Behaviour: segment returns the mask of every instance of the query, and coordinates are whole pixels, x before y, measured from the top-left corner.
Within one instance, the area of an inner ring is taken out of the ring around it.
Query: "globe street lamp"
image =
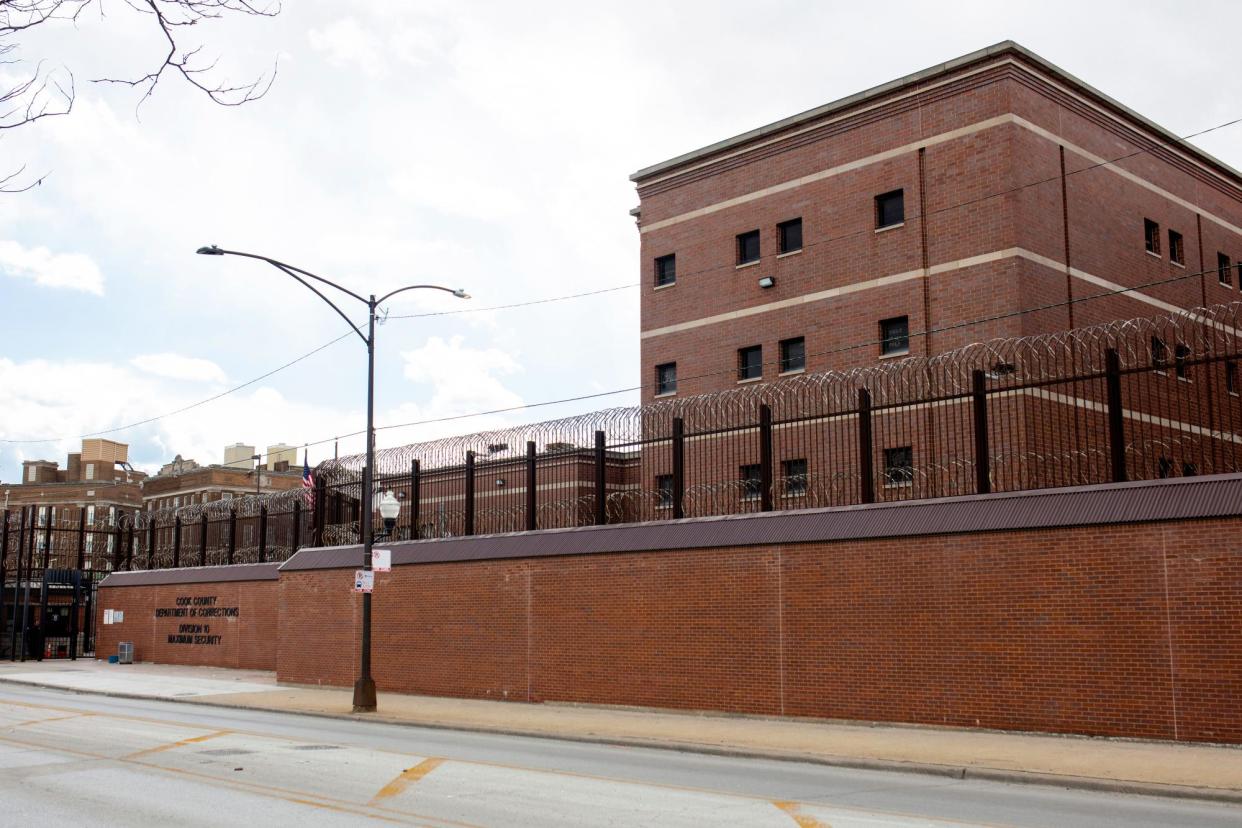
[[[395,528],[400,511],[400,502],[391,490],[386,490],[379,499],[378,507],[383,523],[383,532],[376,536],[386,538],[390,537]]]
[[[396,294],[415,289],[432,289],[447,292],[458,298],[470,298],[463,289],[455,289],[434,285],[412,285],[399,288],[377,298],[373,293],[366,298],[331,281],[301,269],[261,255],[224,249],[212,245],[198,248],[197,254],[216,256],[231,255],[260,260],[280,270],[313,292],[335,310],[355,332],[367,347],[367,403],[366,460],[363,472],[362,511],[363,570],[372,569],[373,523],[373,504],[372,495],[374,456],[374,371],[376,311],[378,306]],[[354,712],[372,712],[376,710],[376,689],[371,673],[371,593],[363,593],[363,611],[359,676],[354,686],[353,707]],[[368,306],[368,328],[366,334],[333,302],[307,279],[330,286]]]

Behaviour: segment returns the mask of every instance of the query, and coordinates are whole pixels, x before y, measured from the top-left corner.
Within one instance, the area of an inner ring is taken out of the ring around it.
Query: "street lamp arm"
[[[332,281],[296,267],[265,256],[238,251],[224,249],[213,245],[199,248],[197,252],[204,255],[233,255],[260,260],[278,267],[286,272],[294,271],[302,275],[318,281],[337,289],[363,303],[367,305],[367,299],[360,295]]]
[[[394,290],[376,300],[376,304],[378,305],[395,295],[405,291],[419,289],[434,289],[447,292],[459,298],[470,298],[463,289],[454,289],[436,285],[411,285]]]
[[[270,260],[266,260],[271,264],[296,280],[313,292],[334,309],[359,336],[365,344],[370,345],[368,337],[360,329],[342,310],[319,290],[296,273],[291,269],[281,263]]]

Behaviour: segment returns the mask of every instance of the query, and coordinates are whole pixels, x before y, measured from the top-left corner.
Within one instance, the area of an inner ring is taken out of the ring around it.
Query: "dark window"
[[[909,353],[909,329],[907,316],[902,316],[880,321],[881,345],[881,355]]]
[[[663,507],[668,507],[672,505],[673,499],[673,477],[671,474],[657,475],[655,480],[658,499],[658,506]]]
[[[1183,476],[1197,476],[1197,467],[1194,463],[1184,462],[1182,465],[1182,472]]]
[[[1159,458],[1158,465],[1158,477],[1162,479],[1170,477],[1172,475],[1173,463],[1169,458],[1163,456]]]
[[[1160,254],[1160,239],[1159,224],[1149,219],[1144,219],[1145,248],[1149,252],[1158,255]]]
[[[657,395],[674,393],[677,389],[677,371],[676,362],[671,363],[667,363],[656,366],[656,387],[655,392]]]
[[[744,500],[756,499],[760,497],[761,489],[761,468],[759,464],[748,464],[740,467],[740,480],[742,484],[742,496]]]
[[[1190,348],[1182,343],[1175,346],[1174,354],[1175,364],[1175,373],[1178,378],[1183,379],[1187,379],[1187,361],[1190,355]]]
[[[1221,284],[1227,286],[1231,285],[1231,266],[1229,257],[1223,253],[1218,253],[1218,279]]]
[[[762,376],[762,349],[760,345],[738,349],[738,380],[745,380],[758,378]]]
[[[785,495],[797,496],[804,495],[807,490],[807,461],[803,458],[782,461],[782,475]]]
[[[737,235],[737,261],[738,265],[754,262],[760,260],[760,234],[758,230]]]
[[[784,254],[802,249],[802,219],[798,218],[778,224],[780,253]]]
[[[884,454],[885,461],[884,474],[886,483],[890,485],[903,485],[911,483],[913,478],[912,446],[885,449]]]
[[[655,284],[657,287],[667,285],[674,284],[676,280],[676,274],[675,253],[655,258]]]
[[[1183,237],[1178,231],[1168,230],[1169,244],[1169,255],[1171,263],[1184,264],[1184,256]]]
[[[876,225],[877,229],[904,223],[904,197],[903,190],[899,189],[875,197]]]
[[[1237,364],[1235,360],[1228,360],[1224,363],[1225,375],[1226,391],[1233,394],[1238,394],[1237,371]]]
[[[1151,353],[1151,364],[1154,369],[1163,369],[1167,367],[1168,361],[1168,356],[1167,347],[1160,337],[1153,336],[1150,343]]]
[[[800,371],[805,369],[805,344],[803,336],[780,341],[780,372]]]

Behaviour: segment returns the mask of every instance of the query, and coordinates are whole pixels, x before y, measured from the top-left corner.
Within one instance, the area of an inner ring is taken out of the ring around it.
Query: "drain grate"
[[[212,750],[202,750],[197,752],[205,755],[218,756],[234,756],[252,754],[254,751],[242,749],[214,749]]]
[[[335,750],[340,749],[340,746],[334,745],[321,745],[311,744],[309,745],[296,745],[291,748],[294,750],[310,751],[317,750]]]

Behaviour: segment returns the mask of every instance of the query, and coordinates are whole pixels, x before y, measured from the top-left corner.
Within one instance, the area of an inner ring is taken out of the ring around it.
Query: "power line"
[[[1201,276],[1215,272],[1215,267],[1201,271],[1103,292],[1073,299],[965,321],[909,334],[911,338],[931,335],[1009,318],[1052,310],[1070,305],[1121,294]],[[656,386],[654,382],[640,385],[560,399],[477,412],[375,427],[377,431],[388,430],[460,420],[469,418],[550,406],[566,403],[617,395]],[[869,340],[829,350],[809,353],[805,356],[827,356],[864,348],[878,347],[883,340]],[[677,378],[679,382],[736,373],[736,368]],[[352,437],[366,434],[363,430],[339,436]],[[339,438],[331,438],[306,445],[319,445]],[[763,361],[763,365],[779,365],[779,360]]]
[[[404,319],[434,317],[510,309],[555,302],[598,295],[641,286],[640,283],[631,283],[622,285],[570,295],[554,297],[496,306],[414,314],[389,315],[386,319]]]

